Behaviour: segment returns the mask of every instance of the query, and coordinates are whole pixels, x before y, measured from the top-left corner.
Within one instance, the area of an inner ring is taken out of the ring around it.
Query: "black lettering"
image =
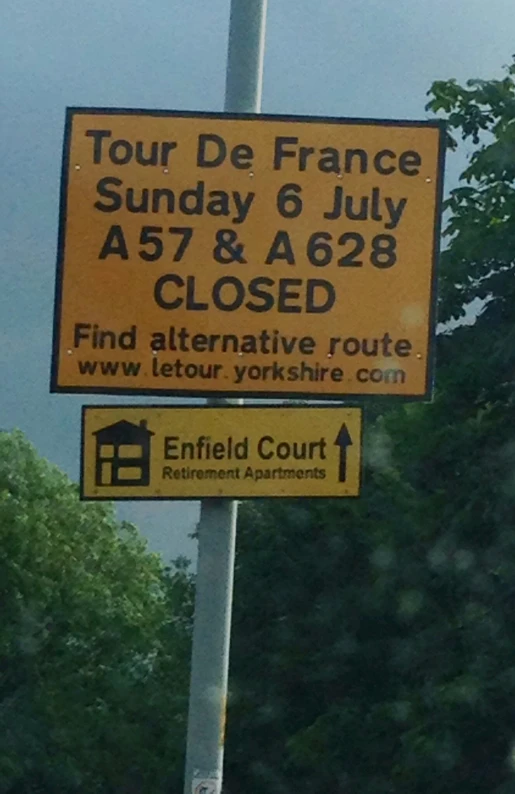
[[[224,334],[222,340],[222,352],[238,352],[239,341],[237,336],[234,334]]]
[[[177,142],[168,142],[166,141],[162,143],[161,156],[161,165],[166,167],[169,163],[169,156],[171,152],[177,147]]]
[[[180,194],[179,205],[181,212],[187,215],[201,215],[203,210],[205,185],[204,181],[199,181],[196,188],[185,190]],[[188,199],[193,199],[193,204],[188,203]]]
[[[166,198],[166,209],[163,211],[170,213],[174,213],[175,209],[175,195],[173,191],[167,188],[157,188],[152,191],[152,212],[157,213],[161,211],[161,198]]]
[[[280,367],[276,360],[274,363],[272,369],[272,379],[275,380],[284,380],[284,366]],[[270,368],[265,368],[268,369]]]
[[[286,278],[279,280],[279,292],[277,306],[277,310],[282,313],[299,313],[302,311],[301,306],[288,304],[289,299],[297,301],[300,295],[300,291],[291,290],[288,288],[302,285],[302,279],[290,279]]]
[[[207,336],[203,334],[195,334],[192,338],[191,343],[192,349],[196,352],[205,352],[208,348],[208,341],[209,341]]]
[[[91,324],[87,323],[76,323],[74,330],[74,347],[79,347],[81,340],[88,339],[90,335],[88,332],[91,328]]]
[[[386,166],[381,163],[384,158],[395,159],[395,153],[387,148],[376,153],[374,160],[374,167],[377,172],[383,175],[388,175],[395,172],[396,168],[393,164]]]
[[[274,444],[274,439],[270,436],[263,436],[258,442],[257,447],[258,455],[264,460],[270,460],[273,456],[273,451],[265,451],[264,446],[266,444]]]
[[[246,366],[242,366],[234,365],[234,369],[236,377],[235,384],[239,384],[242,382],[246,372],[247,367]]]
[[[354,158],[357,157],[359,159],[359,163],[360,173],[367,173],[368,169],[368,156],[365,150],[361,149],[346,149],[345,152],[345,164],[344,168],[346,173],[352,173],[352,163]]]
[[[274,283],[273,279],[265,277],[257,277],[250,281],[248,291],[253,297],[259,299],[262,303],[256,303],[251,301],[247,301],[246,306],[250,311],[257,312],[266,312],[273,308],[274,302],[274,298],[262,287],[273,287]]]
[[[94,326],[93,341],[93,348],[105,349],[106,345],[106,341],[108,342],[111,350],[116,347],[116,335],[114,331],[108,330],[100,330],[97,325]]]
[[[168,310],[174,310],[183,304],[183,298],[179,297],[171,301],[165,300],[163,293],[164,288],[169,282],[179,287],[184,287],[184,280],[179,275],[173,274],[165,274],[159,278],[156,282],[154,290],[154,297],[155,301],[159,307]]]
[[[301,146],[299,152],[299,171],[305,171],[307,166],[307,161],[310,155],[312,155],[315,151],[314,147],[309,147]]]
[[[190,227],[169,227],[168,232],[172,235],[181,235],[182,238],[173,257],[173,261],[180,261],[184,255],[191,240],[193,233],[193,229]]]
[[[186,303],[186,309],[190,311],[204,311],[208,309],[208,304],[204,302],[197,302],[195,299],[195,276],[187,276]]]
[[[110,228],[99,254],[99,259],[103,260],[112,255],[120,256],[122,260],[128,260],[129,256],[127,247],[122,228],[120,225],[113,225]]]
[[[156,261],[163,255],[163,243],[161,237],[159,236],[162,232],[162,227],[152,226],[143,226],[140,235],[140,244],[153,246],[150,251],[146,251],[142,248],[139,252],[139,256],[145,261],[151,262]]]
[[[147,213],[149,206],[149,193],[148,188],[141,189],[141,194],[139,205],[135,200],[135,189],[131,187],[127,189],[126,201],[127,211],[134,213]]]
[[[410,341],[406,339],[400,339],[395,343],[394,350],[396,355],[400,357],[405,357],[409,356],[412,349],[412,345]]]
[[[133,158],[133,148],[129,141],[120,138],[112,143],[109,148],[109,156],[112,162],[117,165],[125,165]],[[121,150],[120,154],[117,153]]]
[[[101,163],[102,157],[102,139],[111,137],[112,133],[110,130],[88,130],[84,133],[86,137],[93,137],[94,141],[93,152],[93,162],[97,164]]]
[[[274,157],[273,166],[274,170],[280,170],[282,166],[282,160],[285,158],[293,158],[297,156],[295,151],[284,149],[285,146],[293,144],[293,145],[298,144],[298,137],[279,136],[275,138]]]
[[[393,340],[392,339],[388,332],[386,332],[381,340],[382,348],[382,352],[385,357],[390,357],[394,354],[390,351],[390,346]]]
[[[369,199],[367,195],[360,198],[360,208],[356,211],[354,207],[354,203],[355,197],[351,195],[345,195],[345,215],[350,220],[360,221],[367,220],[368,216],[368,209]]]
[[[221,229],[216,232],[216,245],[213,250],[213,256],[216,261],[222,264],[228,264],[235,262],[245,264],[246,261],[243,255],[244,245],[238,242],[237,232],[231,229]]]
[[[358,339],[353,337],[345,339],[343,343],[342,348],[345,354],[350,356],[355,355],[360,352],[361,345]]]
[[[231,162],[234,167],[241,170],[250,168],[252,164],[251,161],[254,156],[253,150],[250,146],[243,144],[239,144],[233,148],[230,157]]]
[[[331,356],[335,354],[336,348],[338,344],[341,340],[341,337],[331,337],[330,339],[329,352],[329,356]]]
[[[399,169],[402,174],[408,176],[414,176],[419,174],[419,167],[422,162],[421,156],[417,151],[409,150],[402,153],[399,158]]]
[[[339,245],[343,246],[350,242],[354,243],[354,248],[338,260],[338,266],[343,267],[360,267],[363,265],[363,261],[356,258],[364,251],[365,243],[364,238],[360,234],[353,232],[346,232],[339,238],[338,243]]]
[[[141,165],[145,166],[150,165],[154,166],[158,165],[158,142],[152,142],[150,146],[150,151],[148,155],[145,154],[143,141],[137,141],[135,145],[135,157],[137,162]]]
[[[197,163],[197,167],[213,168],[223,164],[227,154],[227,149],[225,141],[219,136],[215,134],[200,134],[198,140]],[[217,152],[208,159],[207,150],[208,144],[212,144],[217,147]]]
[[[246,334],[242,336],[242,341],[240,351],[243,353],[250,353],[254,354],[258,352],[257,342],[256,337],[250,334]],[[261,352],[269,353],[269,351],[262,348]],[[263,331],[260,336],[263,337],[263,332],[266,336],[266,331]],[[248,308],[250,308],[248,304],[246,304]],[[272,303],[273,306],[273,300]]]
[[[277,232],[266,259],[265,264],[271,264],[277,260],[286,260],[288,264],[293,265],[295,264],[294,254],[288,232],[282,230]]]
[[[118,339],[118,344],[121,349],[126,350],[132,350],[136,349],[137,335],[137,329],[135,325],[132,325],[130,330],[121,332]]]
[[[161,351],[166,350],[166,338],[164,333],[160,332],[153,332],[150,344],[151,351]]]
[[[225,456],[225,447],[223,442],[214,442],[212,449],[212,455],[215,460],[223,460]]]
[[[97,184],[97,194],[104,198],[110,199],[113,203],[107,204],[97,201],[93,204],[95,208],[103,212],[114,212],[120,209],[122,205],[122,200],[118,193],[107,188],[110,186],[120,186],[123,184],[122,180],[115,177],[110,177],[109,176],[101,178]]]
[[[302,337],[299,341],[299,352],[305,355],[310,355],[314,352],[316,345],[315,339],[311,337]]]
[[[210,200],[206,205],[206,212],[215,217],[218,216],[228,216],[230,213],[229,194],[225,191],[216,191],[214,190],[209,192]]]
[[[319,170],[325,173],[333,173],[340,174],[340,159],[338,150],[332,147],[325,147],[320,150],[322,156],[319,160],[318,166]]]
[[[178,453],[178,446],[176,442],[178,442],[179,438],[177,435],[172,437],[166,436],[164,440],[164,459],[169,460],[178,460],[180,457]]]
[[[212,294],[214,306],[222,311],[234,311],[241,307],[242,304],[245,297],[245,290],[243,285],[240,280],[235,277],[230,276],[226,276],[219,279],[214,285]],[[235,296],[232,303],[223,302],[221,293],[225,286],[232,286],[235,290]]]
[[[397,260],[396,247],[397,244],[396,239],[393,235],[381,234],[374,237],[372,241],[372,250],[370,258],[371,263],[377,268],[384,269],[394,266]]]
[[[363,355],[368,356],[374,356],[374,357],[378,355],[378,349],[379,343],[377,339],[371,339],[364,338],[362,344],[362,349]]]
[[[281,339],[282,347],[284,351],[288,355],[292,353],[295,347],[297,341],[297,337],[292,337],[290,338],[282,336],[279,338]]]
[[[323,216],[327,219],[332,220],[340,218],[342,213],[343,189],[341,186],[336,186],[334,189],[334,201],[332,209],[329,211],[324,212]]]
[[[330,311],[336,300],[336,293],[333,285],[327,281],[322,279],[308,279],[307,283],[306,306],[306,313],[324,313]],[[315,300],[315,292],[318,289],[325,293],[325,303],[317,304]]]
[[[371,219],[378,221],[382,221],[383,217],[380,211],[380,190],[377,186],[372,188],[371,205]]]

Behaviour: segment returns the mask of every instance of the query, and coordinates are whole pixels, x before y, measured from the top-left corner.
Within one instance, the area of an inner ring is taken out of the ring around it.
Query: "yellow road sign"
[[[83,497],[89,499],[194,499],[208,497],[273,497],[358,496],[360,484],[362,412],[360,408],[285,406],[232,406],[214,407],[192,406],[142,406],[88,406],[83,408],[81,489]]]
[[[439,122],[401,122],[266,116],[254,117],[148,111],[70,109],[67,116],[56,295],[52,390],[65,392],[191,394],[314,397],[381,395],[427,398],[431,391],[431,342],[434,328],[435,260],[438,244],[443,155],[443,129]]]

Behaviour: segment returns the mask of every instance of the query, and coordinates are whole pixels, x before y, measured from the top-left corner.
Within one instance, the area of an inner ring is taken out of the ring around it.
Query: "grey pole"
[[[263,63],[265,40],[265,25],[267,0],[231,0],[230,23],[226,79],[225,112],[240,112],[259,113],[261,109],[261,102],[263,75]]]
[[[198,556],[188,722],[184,794],[220,794],[222,783],[233,585],[237,510],[237,501],[225,499],[203,499],[198,529]],[[260,112],[261,102],[266,10],[267,0],[231,0],[230,24],[226,81],[225,112]],[[209,405],[223,405],[231,401],[210,399]]]

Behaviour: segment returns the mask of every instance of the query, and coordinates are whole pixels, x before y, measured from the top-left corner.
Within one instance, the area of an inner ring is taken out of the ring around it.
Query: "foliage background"
[[[368,407],[365,482],[360,500],[254,502],[242,508],[238,542],[225,785],[229,794],[356,792],[370,794],[514,794],[515,711],[515,307],[515,65],[497,81],[437,82],[431,89],[428,109],[448,118],[450,149],[463,139],[475,147],[461,181],[447,199],[439,301],[440,321],[460,320],[471,301],[481,308],[474,324],[447,328],[438,338],[437,384],[433,403],[392,406],[381,400]],[[0,433],[0,793],[162,794],[181,791],[194,582],[183,561],[168,569],[144,547],[134,527],[116,522],[109,507],[79,503],[76,486],[38,455],[21,434]]]

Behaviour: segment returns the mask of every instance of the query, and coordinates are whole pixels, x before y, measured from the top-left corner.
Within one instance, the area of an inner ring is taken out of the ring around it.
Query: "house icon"
[[[122,420],[93,432],[96,437],[95,482],[96,486],[148,486],[150,482],[150,457],[151,437],[155,434],[147,429],[147,423],[144,419],[138,424]]]

